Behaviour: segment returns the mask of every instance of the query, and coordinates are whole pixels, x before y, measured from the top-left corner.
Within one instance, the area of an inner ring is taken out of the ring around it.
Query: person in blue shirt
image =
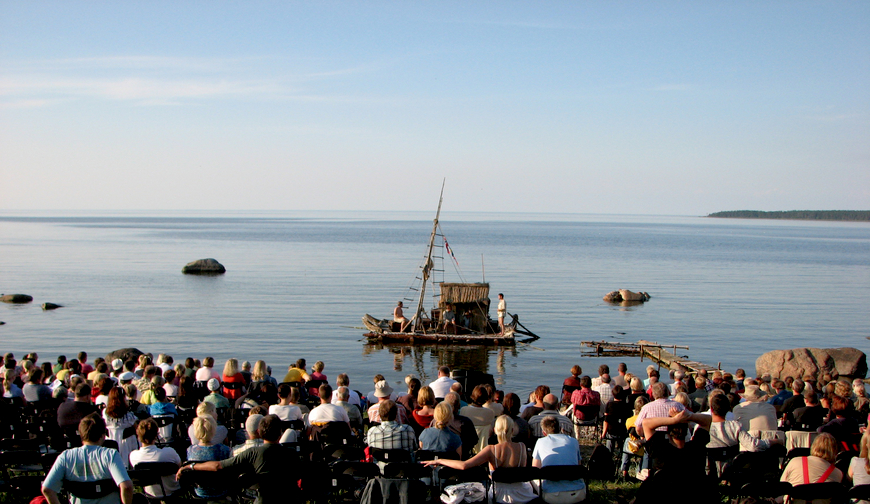
[[[577,440],[571,436],[559,433],[561,429],[558,420],[552,416],[547,416],[540,422],[544,437],[537,440],[533,453],[532,467],[580,465],[581,461],[581,456]],[[585,482],[582,478],[577,480],[553,481],[543,480],[540,497],[549,504],[570,504],[583,501],[586,497],[586,487]]]

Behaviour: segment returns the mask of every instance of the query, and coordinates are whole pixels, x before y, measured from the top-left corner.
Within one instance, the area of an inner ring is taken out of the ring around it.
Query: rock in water
[[[138,360],[139,356],[143,354],[140,350],[130,347],[132,348],[125,348],[114,351],[106,355],[105,359],[110,365],[114,359],[120,359],[125,362],[128,360]]]
[[[783,379],[788,376],[801,379],[806,374],[817,376],[821,373],[830,373],[834,376],[854,378],[865,378],[868,370],[865,353],[855,348],[848,347],[830,349],[808,348],[802,348],[787,350],[775,350],[764,354],[756,360],[756,376],[760,376],[764,373],[769,373],[774,378]]]
[[[618,303],[622,301],[622,297],[619,291],[612,291],[604,296],[603,299],[606,302],[614,303]]]
[[[182,273],[185,274],[213,275],[223,274],[226,272],[226,268],[216,260],[212,258],[207,258],[194,261],[187,264],[182,268]]]
[[[42,304],[42,309],[45,310],[52,310],[63,307],[63,305],[60,305],[52,303],[47,302]]]
[[[5,322],[1,321],[0,320],[0,325],[5,325]]]
[[[6,295],[0,295],[0,301],[7,303],[21,304],[25,303],[29,303],[33,300],[32,296],[24,294],[10,294]]]

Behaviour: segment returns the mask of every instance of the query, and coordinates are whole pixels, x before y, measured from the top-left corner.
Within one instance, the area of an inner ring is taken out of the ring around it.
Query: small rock
[[[0,320],[0,325],[5,325],[5,322],[1,321]]]
[[[207,258],[194,261],[187,264],[182,268],[182,273],[185,274],[212,275],[224,274],[226,272],[226,268],[216,260],[212,258]]]
[[[23,294],[9,294],[7,295],[0,295],[0,301],[7,303],[21,304],[25,303],[29,303],[33,301],[33,297],[29,295]]]
[[[42,309],[45,310],[55,310],[55,309],[63,307],[63,305],[59,305],[54,303],[52,303],[47,302],[42,304]]]

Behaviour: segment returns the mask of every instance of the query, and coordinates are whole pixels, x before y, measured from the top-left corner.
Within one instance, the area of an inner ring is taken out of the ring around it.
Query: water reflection
[[[506,364],[506,356],[514,357],[518,356],[518,347],[466,345],[414,345],[407,343],[367,343],[363,345],[363,355],[369,355],[386,351],[393,355],[393,370],[397,372],[405,372],[419,376],[423,383],[427,383],[437,378],[437,371],[440,366],[447,366],[452,369],[475,370],[493,374],[496,385],[505,385]],[[490,365],[490,359],[495,356],[494,370]]]

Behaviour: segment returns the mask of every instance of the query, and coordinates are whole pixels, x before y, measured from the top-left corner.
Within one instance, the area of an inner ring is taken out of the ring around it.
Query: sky
[[[870,209],[870,2],[735,1],[731,2],[455,1],[352,2],[236,1],[0,1],[0,210],[349,210],[432,211],[445,179],[444,209],[456,211],[701,215],[723,210]]]

